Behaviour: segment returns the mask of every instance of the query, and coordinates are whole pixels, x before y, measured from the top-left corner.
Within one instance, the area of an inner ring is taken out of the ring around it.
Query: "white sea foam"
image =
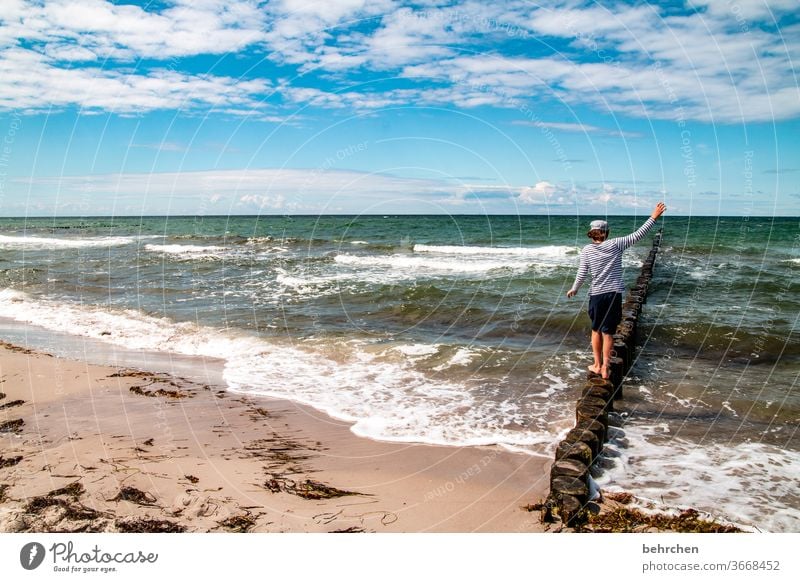
[[[355,241],[351,241],[350,244],[353,245],[367,245],[370,243],[366,241],[357,240]]]
[[[467,366],[472,363],[474,359],[481,355],[478,351],[468,348],[461,347],[451,357],[448,362],[435,367],[434,370],[441,371],[456,366]]]
[[[299,344],[277,339],[269,340],[227,332],[189,322],[178,323],[164,318],[153,317],[134,310],[116,310],[35,299],[21,292],[6,289],[0,292],[0,316],[51,330],[67,330],[74,335],[93,338],[135,350],[157,351],[220,359],[224,362],[223,376],[231,390],[244,393],[284,398],[311,405],[335,417],[351,421],[356,434],[381,440],[457,445],[501,444],[542,450],[552,444],[552,435],[545,430],[515,430],[505,427],[511,423],[521,424],[527,420],[513,396],[491,400],[471,395],[469,387],[460,382],[434,379],[413,368],[412,363],[390,361],[370,353],[366,344],[350,341],[347,350],[332,358],[326,351],[326,346],[310,342]]]
[[[561,259],[569,257],[572,261],[579,251],[579,247],[569,246],[560,246],[554,245],[538,247],[495,247],[473,246],[437,245],[415,244],[412,250],[416,253],[448,254],[467,255],[473,256],[478,255],[495,255],[551,259]]]
[[[440,345],[438,344],[408,344],[404,345],[396,346],[391,349],[399,352],[408,357],[414,359],[422,359],[439,353]]]
[[[424,270],[430,272],[438,272],[485,273],[499,269],[517,271],[525,271],[530,265],[525,262],[514,262],[495,260],[473,260],[438,258],[431,258],[400,254],[375,256],[361,255],[339,254],[334,257],[335,262],[344,265],[359,267],[374,267],[389,268],[410,271]]]
[[[0,235],[0,247],[10,248],[21,247],[31,249],[56,249],[79,248],[102,248],[122,246],[134,243],[138,239],[134,237],[107,237],[85,238],[53,238],[30,236],[16,236]]]
[[[332,292],[338,292],[340,283],[351,280],[352,276],[345,274],[338,274],[311,276],[312,275],[298,276],[288,274],[284,269],[277,268],[276,282],[284,288],[290,288],[300,295],[312,294],[321,295]]]
[[[223,253],[227,250],[226,247],[219,246],[183,245],[161,245],[147,244],[143,248],[149,252],[160,253],[172,256],[176,258],[190,260],[203,258],[204,259],[222,259]]]
[[[544,373],[536,380],[541,381],[546,380],[547,388],[543,391],[531,395],[539,398],[549,398],[558,393],[563,392],[569,388],[564,379],[549,373]]]
[[[598,480],[602,486],[636,492],[637,496],[662,501],[668,505],[691,506],[734,522],[757,527],[763,531],[782,532],[798,531],[800,524],[800,508],[797,503],[797,468],[800,464],[800,452],[787,450],[768,444],[753,442],[734,446],[727,442],[699,444],[679,438],[671,438],[662,444],[656,444],[650,437],[664,432],[660,427],[639,425],[630,422],[624,426],[626,446],[615,449],[620,455],[614,468],[604,472]]]

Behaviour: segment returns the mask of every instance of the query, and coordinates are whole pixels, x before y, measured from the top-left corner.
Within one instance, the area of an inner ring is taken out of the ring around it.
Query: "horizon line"
[[[576,214],[553,213],[541,214],[503,213],[403,213],[330,213],[308,214],[281,214],[277,213],[261,214],[152,214],[72,215],[53,215],[6,216],[0,215],[0,219],[72,219],[77,218],[81,219],[146,218],[222,218],[226,217],[285,218],[360,217],[476,217],[573,217],[601,216],[621,218],[639,217],[649,215],[648,211],[640,214],[606,214],[598,213]],[[696,214],[670,214],[660,217],[665,220],[671,217],[684,218],[800,218],[800,215],[743,214],[738,215]]]

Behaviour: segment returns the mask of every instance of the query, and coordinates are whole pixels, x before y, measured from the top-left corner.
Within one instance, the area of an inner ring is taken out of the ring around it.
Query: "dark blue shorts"
[[[588,314],[591,320],[591,330],[613,335],[616,331],[617,327],[621,321],[622,315],[622,294],[617,292],[611,292],[589,296],[589,303]]]

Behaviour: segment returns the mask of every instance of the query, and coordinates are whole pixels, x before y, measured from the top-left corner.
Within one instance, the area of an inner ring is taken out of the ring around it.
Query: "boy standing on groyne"
[[[574,282],[567,294],[568,299],[573,297],[590,274],[591,280],[588,314],[591,320],[591,340],[594,362],[588,370],[609,379],[609,364],[613,343],[613,335],[621,320],[622,295],[625,291],[622,276],[622,255],[625,250],[645,237],[656,221],[666,211],[666,206],[660,201],[651,215],[639,229],[628,236],[609,239],[609,228],[606,220],[595,220],[590,223],[590,229],[587,234],[593,241],[582,249],[578,271]]]

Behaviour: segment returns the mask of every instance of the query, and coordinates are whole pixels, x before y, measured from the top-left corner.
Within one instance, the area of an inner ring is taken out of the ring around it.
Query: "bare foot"
[[[604,379],[609,379],[610,377],[610,368],[607,366],[603,366],[601,369],[601,377]]]
[[[599,365],[594,364],[588,367],[588,371],[595,374],[600,374],[601,372],[601,366]]]

